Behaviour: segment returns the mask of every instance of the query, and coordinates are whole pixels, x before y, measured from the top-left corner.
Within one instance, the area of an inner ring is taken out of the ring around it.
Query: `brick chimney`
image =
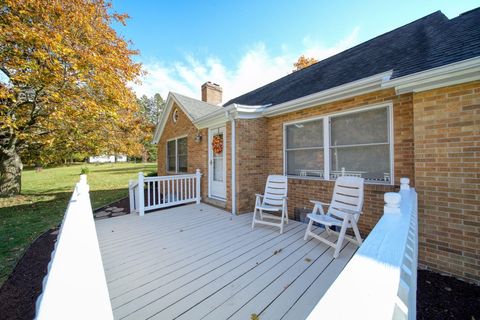
[[[218,84],[208,81],[201,86],[202,101],[212,104],[216,105],[220,105],[222,102],[222,88]]]

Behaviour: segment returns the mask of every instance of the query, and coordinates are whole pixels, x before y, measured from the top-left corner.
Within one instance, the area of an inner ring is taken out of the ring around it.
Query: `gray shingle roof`
[[[228,101],[224,106],[234,103],[246,105],[274,105],[285,102],[387,71],[393,70],[392,79],[475,57],[480,56],[480,8],[476,8],[450,20],[440,11],[436,12],[342,52],[299,71],[295,72],[257,89]]]
[[[192,98],[176,93],[172,92],[170,93],[175,97],[185,110],[191,118],[194,121],[206,115],[219,110],[223,107],[208,103]]]

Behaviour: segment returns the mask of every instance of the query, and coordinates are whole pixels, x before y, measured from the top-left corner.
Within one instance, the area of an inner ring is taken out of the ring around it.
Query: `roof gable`
[[[166,107],[160,118],[158,123],[154,134],[153,143],[158,143],[159,140],[162,134],[174,104],[178,106],[187,116],[191,122],[195,125],[195,121],[223,109],[223,107],[211,104],[173,92],[170,92],[167,99],[166,103]]]

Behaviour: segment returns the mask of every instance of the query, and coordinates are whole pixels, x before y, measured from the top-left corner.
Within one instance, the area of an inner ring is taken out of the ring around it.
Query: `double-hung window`
[[[392,174],[392,144],[390,131],[391,125],[390,106],[382,106],[362,110],[330,115],[321,118],[285,125],[285,170],[287,175],[294,176],[320,177],[333,180],[342,175],[363,177],[368,182],[390,183]]]
[[[188,152],[187,137],[182,137],[184,138],[179,138],[172,140],[167,141],[167,156],[166,154],[167,170],[168,172],[177,173],[183,173],[187,172],[188,168]]]

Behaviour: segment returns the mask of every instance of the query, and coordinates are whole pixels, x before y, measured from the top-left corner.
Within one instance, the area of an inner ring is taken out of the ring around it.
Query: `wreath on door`
[[[221,135],[217,135],[213,137],[212,142],[212,148],[215,154],[219,154],[222,153],[223,149],[223,136]]]

